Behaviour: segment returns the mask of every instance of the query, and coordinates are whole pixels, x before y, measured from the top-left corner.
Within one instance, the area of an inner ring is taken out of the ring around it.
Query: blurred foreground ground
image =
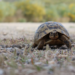
[[[42,50],[40,51],[36,49],[32,49],[31,46],[33,40],[34,34],[37,28],[40,24],[43,24],[41,23],[0,23],[0,75],[75,75],[75,44],[74,46],[69,53],[66,48],[65,50],[63,49],[56,49],[52,50],[47,46],[46,45],[46,50],[44,51]],[[69,32],[71,37],[73,40],[74,42],[75,40],[75,23],[62,23]]]

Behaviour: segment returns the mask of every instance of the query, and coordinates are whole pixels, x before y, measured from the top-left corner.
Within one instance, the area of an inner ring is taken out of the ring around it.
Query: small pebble
[[[25,60],[27,61],[24,63],[29,64],[31,63],[31,59],[27,59],[29,60]]]
[[[72,61],[75,61],[75,57],[74,58],[73,56]]]
[[[4,72],[1,68],[0,71],[0,75],[3,75]]]
[[[53,71],[48,71],[48,74],[52,75],[53,73]]]
[[[71,66],[68,66],[68,68],[70,71],[75,73],[75,67]]]
[[[38,65],[44,64],[41,62],[36,62],[33,64]]]

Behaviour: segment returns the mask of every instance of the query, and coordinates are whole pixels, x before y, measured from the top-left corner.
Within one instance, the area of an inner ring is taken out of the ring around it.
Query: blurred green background
[[[65,22],[75,22],[75,0],[0,0],[0,22],[43,22],[50,21]]]

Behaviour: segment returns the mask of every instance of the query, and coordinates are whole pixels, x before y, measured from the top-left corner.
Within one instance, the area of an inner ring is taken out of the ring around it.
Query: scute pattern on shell
[[[69,38],[70,37],[68,32],[65,28],[61,23],[49,21],[50,22],[45,22],[45,23],[39,26],[35,33],[34,40],[38,41],[39,40],[47,34],[53,31],[54,30],[58,32],[63,34]]]

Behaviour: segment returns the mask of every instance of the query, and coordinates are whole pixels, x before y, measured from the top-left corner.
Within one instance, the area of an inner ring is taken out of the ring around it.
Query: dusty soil
[[[40,51],[36,49],[32,49],[30,45],[30,44],[33,40],[34,36],[34,34],[39,25],[43,23],[0,23],[0,75],[75,75],[75,46],[74,46],[69,53],[67,49],[63,50],[64,49],[58,49],[52,50],[48,47],[50,46],[46,46],[46,50],[44,51],[42,50]],[[71,38],[75,41],[75,25],[74,25],[75,23],[62,23],[66,29],[67,29],[70,34]],[[18,44],[20,43],[18,42],[22,43],[19,45],[15,45],[14,44]],[[10,46],[11,43],[15,46]],[[2,45],[7,44],[4,46]],[[23,44],[24,42],[24,46]]]
[[[27,39],[33,39],[33,36],[36,30],[40,24],[43,24],[41,23],[0,23],[0,39],[7,38],[14,38],[14,39],[16,38],[20,38],[25,36]],[[73,34],[74,36],[75,28],[75,23],[62,23],[65,28],[67,29],[71,36]]]

